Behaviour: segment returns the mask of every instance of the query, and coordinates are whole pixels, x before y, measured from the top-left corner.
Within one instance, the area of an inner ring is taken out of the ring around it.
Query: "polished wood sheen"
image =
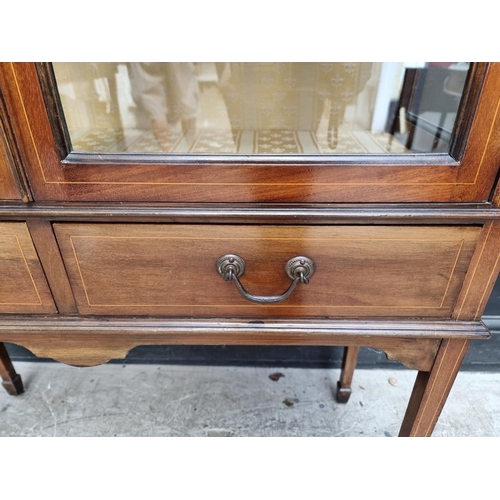
[[[397,156],[371,155],[333,156],[306,159],[274,156],[258,158],[216,155],[209,156],[171,155],[93,155],[73,153],[61,158],[61,145],[56,143],[36,66],[32,63],[1,63],[0,68],[0,88],[4,89],[7,106],[37,200],[179,202],[440,202],[487,201],[494,184],[500,159],[500,63],[485,64],[484,70],[474,72],[478,80],[472,83],[478,98],[460,115],[464,123],[470,123],[470,129],[459,134],[460,143],[454,149],[464,153],[454,157],[448,154]]]
[[[465,282],[455,306],[452,317],[458,320],[471,320],[480,318],[486,306],[489,297],[497,278],[500,268],[500,222],[496,221],[486,223],[481,233]]]
[[[399,435],[401,437],[421,437],[430,436],[442,410],[470,343],[470,340],[443,340],[440,347],[431,371],[419,371]]]
[[[272,204],[179,204],[87,203],[61,203],[39,202],[31,204],[16,205],[0,204],[0,212],[5,220],[43,219],[52,221],[83,222],[191,223],[238,224],[264,224],[297,225],[309,224],[334,225],[340,224],[359,225],[381,224],[386,225],[482,225],[487,221],[500,221],[500,209],[492,208],[490,203],[436,204]]]
[[[27,224],[34,244],[38,254],[53,296],[59,313],[63,315],[73,315],[77,314],[77,309],[75,300],[59,250],[50,222],[42,219],[31,219]]]
[[[9,142],[7,126],[7,119],[1,93],[0,91],[0,200],[18,200],[29,201],[22,189],[17,171],[15,165],[14,155]]]
[[[430,436],[470,342],[490,336],[480,318],[500,267],[500,189],[498,185],[500,158],[500,63],[473,63],[448,154],[275,156],[92,154],[72,153],[49,64],[0,62],[0,328],[0,375],[13,391],[17,375],[1,342],[20,344],[37,355],[79,366],[89,366],[124,357],[134,346],[186,344],[237,345],[315,345],[347,347],[339,384],[340,400],[348,398],[359,347],[382,349],[388,358],[419,371],[400,435]],[[215,260],[227,253],[239,254],[248,264],[241,281],[250,294],[281,295],[291,283],[283,268],[288,259],[301,254],[314,260],[318,268],[308,285],[300,284],[287,301],[266,306],[245,301],[231,282],[225,282],[216,271]]]
[[[74,224],[53,224],[81,314],[154,315],[201,317],[205,316],[274,317],[350,317],[398,316],[449,317],[460,288],[480,230],[476,227],[423,227],[269,226]],[[219,257],[228,253],[242,256],[248,265],[241,281],[250,293],[268,296],[283,293],[291,283],[284,270],[285,263],[292,257],[302,255],[312,258],[318,267],[308,286],[299,284],[288,300],[272,305],[262,305],[249,302],[239,295],[233,283],[224,281],[216,272],[215,263]]]
[[[26,225],[22,223],[9,223],[5,222],[0,224],[0,313],[55,313],[56,309]]]
[[[487,339],[490,333],[481,322],[468,322],[412,320],[278,320],[274,319],[246,320],[154,318],[95,317],[75,318],[54,316],[50,317],[5,317],[0,324],[0,338],[4,341],[22,345],[39,356],[52,358],[72,365],[89,366],[100,364],[114,358],[124,358],[133,347],[140,345],[286,345],[367,346],[383,350],[389,359],[399,361],[409,368],[425,371],[431,371],[441,339]]]

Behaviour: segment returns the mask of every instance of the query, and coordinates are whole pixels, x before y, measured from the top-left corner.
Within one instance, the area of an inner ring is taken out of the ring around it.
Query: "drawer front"
[[[449,317],[461,286],[480,231],[478,227],[294,226],[169,225],[58,223],[54,228],[74,291],[80,313],[104,315],[153,315],[199,317],[409,317]],[[250,293],[265,296],[280,295],[292,282],[285,273],[285,263],[294,256],[308,256],[316,263],[316,272],[307,285],[300,283],[288,299],[276,304],[263,305],[247,301],[238,292],[233,281],[226,282],[216,271],[216,260],[224,254],[237,254],[246,260],[246,270],[240,281]]]
[[[57,312],[40,263],[28,230],[26,224],[5,222],[0,224],[0,313],[53,313]]]

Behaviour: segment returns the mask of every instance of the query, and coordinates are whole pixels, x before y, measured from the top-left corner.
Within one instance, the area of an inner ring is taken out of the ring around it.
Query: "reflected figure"
[[[196,121],[199,104],[199,93],[198,82],[193,62],[136,62],[128,64],[132,96],[139,109],[143,110],[148,123],[138,123],[147,129],[152,128],[158,141],[162,142],[166,140],[168,135],[168,128],[177,125],[180,121],[184,132],[196,129]]]

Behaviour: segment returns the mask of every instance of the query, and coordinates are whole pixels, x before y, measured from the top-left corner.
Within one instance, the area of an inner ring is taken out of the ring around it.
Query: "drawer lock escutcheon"
[[[227,254],[216,260],[216,268],[219,274],[226,281],[234,281],[239,293],[246,299],[250,301],[262,304],[270,304],[280,302],[285,300],[292,294],[298,283],[308,284],[310,279],[316,270],[316,266],[313,260],[304,256],[297,256],[290,259],[285,266],[285,271],[287,275],[292,281],[291,285],[283,294],[275,296],[260,296],[252,294],[246,291],[239,279],[244,274],[246,266],[245,260],[237,255],[231,254]]]

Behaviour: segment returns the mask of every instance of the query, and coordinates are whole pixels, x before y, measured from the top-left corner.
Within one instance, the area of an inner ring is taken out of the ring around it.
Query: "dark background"
[[[343,347],[305,346],[301,347],[285,346],[178,346],[139,346],[130,351],[125,359],[109,361],[110,363],[131,364],[175,364],[278,367],[339,368],[341,363]],[[500,278],[495,286],[485,311],[483,321],[492,333],[491,339],[473,341],[462,366],[463,371],[500,371]],[[399,363],[387,360],[384,353],[370,348],[361,348],[357,368],[406,368]],[[49,359],[35,358],[27,349],[11,344],[5,344],[14,361],[52,361]]]

